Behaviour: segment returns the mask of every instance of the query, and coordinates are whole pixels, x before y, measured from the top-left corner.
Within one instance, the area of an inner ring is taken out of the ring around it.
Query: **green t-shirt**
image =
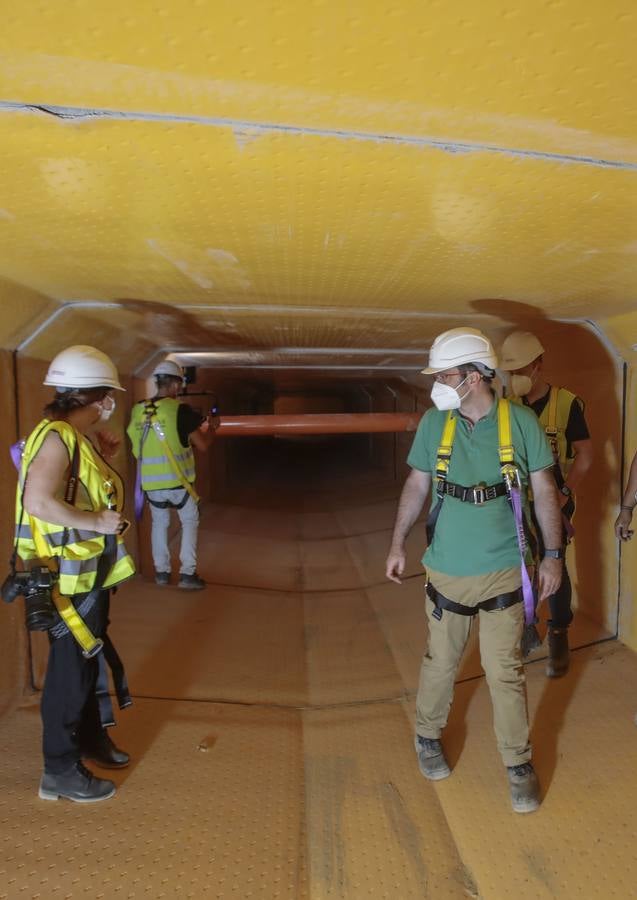
[[[437,522],[433,541],[423,556],[423,564],[446,574],[460,576],[483,574],[516,566],[520,561],[513,513],[505,495],[478,506],[446,495]],[[470,429],[466,420],[455,411],[457,424],[447,481],[469,487],[483,482],[489,485],[501,482],[499,455],[497,404],[495,399],[491,411]],[[552,467],[553,458],[545,433],[531,409],[510,403],[512,441],[515,452],[514,456],[523,484],[522,496],[525,504],[530,472]],[[447,412],[431,409],[422,417],[407,460],[410,467],[433,474],[432,503],[437,503],[435,471],[437,453]]]

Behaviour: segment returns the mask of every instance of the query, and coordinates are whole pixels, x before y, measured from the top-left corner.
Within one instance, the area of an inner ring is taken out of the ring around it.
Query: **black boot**
[[[128,765],[130,761],[129,755],[116,747],[105,729],[103,729],[96,739],[90,742],[82,743],[81,750],[81,754],[83,758],[91,760],[104,768],[122,768]]]
[[[557,678],[565,675],[569,667],[568,628],[557,628],[549,627],[548,632],[548,645],[549,657],[546,668],[546,675],[550,678]]]
[[[66,798],[75,802],[89,803],[107,799],[115,795],[116,789],[113,781],[100,779],[94,776],[81,762],[77,762],[63,773],[56,774],[44,773],[39,786],[39,797],[44,800],[57,800],[61,798]]]

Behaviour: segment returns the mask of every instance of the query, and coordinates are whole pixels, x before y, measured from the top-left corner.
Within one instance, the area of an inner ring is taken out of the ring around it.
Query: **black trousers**
[[[558,628],[568,628],[574,618],[571,605],[572,597],[572,587],[570,577],[564,559],[562,579],[559,587],[555,594],[548,598],[550,617],[548,621],[549,627]],[[540,560],[542,558],[544,548],[541,530],[535,516],[533,505],[531,503],[531,513],[538,543]],[[570,521],[574,512],[574,501],[570,498],[561,511]],[[563,529],[563,544],[566,545],[567,531]]]
[[[80,748],[92,747],[103,733],[95,690],[98,673],[98,658],[86,659],[82,654],[81,649],[70,633],[58,639],[50,639],[49,659],[41,703],[41,714],[43,725],[43,751],[45,772],[52,774],[58,774],[68,769],[80,759]],[[103,590],[90,612],[85,617],[85,622],[95,636],[103,638],[107,631],[110,600],[109,591]],[[74,597],[75,602],[81,601],[82,597]]]

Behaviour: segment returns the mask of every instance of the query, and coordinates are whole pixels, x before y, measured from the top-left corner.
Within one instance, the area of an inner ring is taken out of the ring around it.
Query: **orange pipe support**
[[[316,435],[362,433],[383,433],[412,432],[416,430],[421,417],[420,413],[341,413],[335,414],[254,415],[221,417],[217,431],[218,436]]]

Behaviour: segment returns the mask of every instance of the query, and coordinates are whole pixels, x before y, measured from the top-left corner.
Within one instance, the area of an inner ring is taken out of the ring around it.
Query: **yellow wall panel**
[[[314,0],[301,6],[292,0],[229,2],[180,4],[175,0],[102,3],[58,2],[15,7],[3,16],[0,97],[12,101],[155,113],[229,118],[256,123],[398,134],[637,162],[634,102],[631,81],[635,10],[630,0],[618,0],[606,6],[591,0],[561,0],[519,5],[493,0],[449,4],[439,0],[407,0],[403,2]]]
[[[229,128],[142,122],[62,122],[35,112],[0,117],[5,166],[0,176],[0,188],[12,219],[1,224],[0,275],[55,297],[97,299],[135,298],[170,303],[239,303],[360,306],[461,312],[479,298],[511,297],[557,316],[589,317],[591,305],[617,315],[632,308],[637,272],[637,252],[630,233],[636,217],[634,198],[637,173],[480,153],[456,155],[436,150],[336,138],[271,135],[243,144]]]

